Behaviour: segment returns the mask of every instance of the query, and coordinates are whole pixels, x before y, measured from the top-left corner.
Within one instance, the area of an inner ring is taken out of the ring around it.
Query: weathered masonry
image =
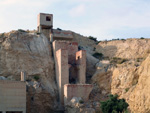
[[[90,93],[93,87],[92,85],[88,84],[86,84],[86,52],[87,51],[83,50],[78,51],[78,44],[77,42],[73,42],[73,35],[71,31],[67,31],[59,29],[53,29],[53,16],[52,14],[48,14],[40,13],[38,16],[38,32],[41,33],[42,33],[49,38],[50,38],[50,41],[52,44],[53,51],[55,63],[56,79],[58,87],[59,93],[60,108],[61,107],[62,107],[67,103],[74,97],[81,97],[85,100],[83,101],[87,101]]]
[[[50,38],[50,42],[53,42],[55,40],[71,40],[73,39],[73,35],[71,31],[67,31],[59,29],[53,29],[53,16],[52,14],[40,13],[38,16],[37,21],[38,19],[37,28],[37,29],[39,33],[43,33],[46,37]]]
[[[26,113],[26,84],[25,82],[17,81],[4,80],[0,80],[0,112],[3,113]]]
[[[74,97],[82,97],[86,102],[88,99],[88,97],[92,89],[92,85],[84,83],[86,82],[86,76],[85,78],[86,70],[86,52],[87,51],[83,50],[78,51],[78,42],[60,41],[57,40],[53,42],[53,49],[55,61],[56,76],[58,88],[59,88],[59,97],[61,105],[63,105],[67,103]]]

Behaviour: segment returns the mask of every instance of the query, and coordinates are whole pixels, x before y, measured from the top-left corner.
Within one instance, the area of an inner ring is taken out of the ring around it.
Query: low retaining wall
[[[79,97],[83,98],[84,101],[87,101],[89,99],[89,95],[92,90],[93,86],[94,85],[88,84],[65,84],[64,87],[64,103],[66,104],[74,97]]]

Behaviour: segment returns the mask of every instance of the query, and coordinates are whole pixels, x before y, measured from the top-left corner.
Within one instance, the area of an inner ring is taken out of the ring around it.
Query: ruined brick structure
[[[53,16],[52,14],[48,14],[40,13],[38,16],[38,30],[41,34],[42,33],[49,38],[50,38],[50,42],[52,42],[52,45],[55,63],[56,79],[58,87],[59,93],[60,106],[62,106],[68,102],[73,98],[71,97],[82,97],[86,102],[88,99],[88,97],[92,89],[92,85],[88,84],[86,84],[86,52],[87,51],[83,50],[78,51],[78,44],[77,42],[73,42],[73,35],[71,31],[67,31],[59,29],[53,29]]]
[[[38,16],[37,21],[38,19],[37,24],[37,29],[39,33],[42,33],[51,40],[49,41],[52,42],[55,40],[71,40],[73,39],[73,35],[71,31],[67,31],[59,29],[60,28],[56,29],[53,29],[53,16],[52,14],[40,13]]]
[[[53,49],[55,61],[55,65],[56,75],[57,84],[59,89],[59,97],[61,105],[63,105],[69,102],[72,97],[83,97],[83,98],[86,102],[88,99],[88,97],[92,89],[92,85],[86,84],[86,76],[85,78],[86,70],[86,52],[87,51],[83,50],[78,51],[78,42],[60,41],[57,40],[53,42]],[[65,100],[65,103],[64,102]]]

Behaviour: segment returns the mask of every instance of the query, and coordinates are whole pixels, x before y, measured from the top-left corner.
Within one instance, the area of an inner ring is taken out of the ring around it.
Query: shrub
[[[101,105],[101,108],[103,113],[121,113],[127,110],[128,105],[129,106],[127,102],[126,103],[125,99],[118,99],[118,95],[109,95],[109,99],[107,101],[101,102],[100,101]]]
[[[96,45],[100,43],[102,41],[98,41],[97,40]]]
[[[38,35],[42,34],[40,32],[36,32],[37,36]]]
[[[80,50],[85,49],[81,46],[78,46],[78,50]]]
[[[93,56],[98,59],[101,59],[103,56],[103,54],[101,53],[94,53]]]
[[[3,32],[1,35],[0,33],[0,38],[3,38],[5,34]]]
[[[145,59],[143,58],[137,58],[136,61],[139,62],[143,61]]]
[[[26,31],[22,29],[18,29],[19,32],[26,32]]]
[[[97,42],[97,38],[90,36],[88,38],[95,41],[96,42]]]
[[[112,41],[115,40],[121,40],[118,38],[116,39],[112,39]]]
[[[113,57],[113,60],[112,58],[111,63],[114,63],[121,64],[127,61],[127,59],[117,58],[119,57]]]
[[[129,88],[126,88],[125,91],[128,92],[129,90]]]
[[[62,29],[58,28],[57,29],[57,30],[62,31]]]
[[[35,77],[34,75],[34,78],[37,82],[40,78],[40,77],[36,75]]]
[[[127,61],[127,59],[122,59],[120,60],[116,63],[121,64]]]
[[[82,100],[80,100],[79,103],[82,104],[85,102]]]
[[[143,37],[139,38],[142,39],[146,39]]]
[[[124,39],[120,39],[124,41],[126,40]]]

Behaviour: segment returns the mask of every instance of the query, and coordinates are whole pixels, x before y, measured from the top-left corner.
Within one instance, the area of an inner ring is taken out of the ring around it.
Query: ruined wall
[[[25,82],[13,81],[0,80],[0,111],[6,112],[7,111],[23,111],[21,112],[26,113],[26,84]]]
[[[71,31],[60,30],[54,29],[53,30],[53,39],[56,40],[73,40],[73,35]]]
[[[64,100],[66,105],[73,97],[79,97],[83,98],[83,99],[85,102],[88,101],[90,92],[92,91],[93,86],[89,84],[66,84],[64,87]]]
[[[76,63],[78,66],[78,73],[77,77],[78,79],[78,83],[83,84],[85,84],[86,80],[86,76],[85,78],[86,74],[86,51],[85,50],[81,50],[77,52],[76,53]]]
[[[57,65],[56,63],[57,69],[56,67],[57,71],[56,69],[57,73],[56,76],[59,89],[59,98],[62,106],[64,102],[64,94],[63,96],[64,92],[64,85],[69,83],[69,77],[68,62],[68,51],[63,49],[58,49],[60,50],[56,51],[56,59],[58,63]]]
[[[61,41],[54,41],[53,44],[53,48],[54,52],[53,50],[54,54],[54,58],[55,57],[55,53],[58,49],[62,48],[60,49],[64,49],[68,50],[68,57],[69,61],[67,62],[71,63],[75,63],[76,57],[76,53],[78,50],[78,46],[77,42],[62,41]]]

